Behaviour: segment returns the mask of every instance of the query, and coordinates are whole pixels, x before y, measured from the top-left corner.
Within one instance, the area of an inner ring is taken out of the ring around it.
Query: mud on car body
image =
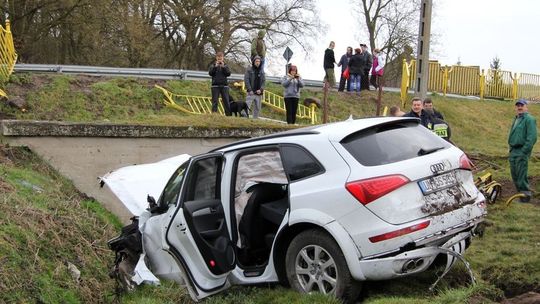
[[[301,292],[319,292],[333,294],[347,302],[353,301],[358,297],[363,281],[390,279],[426,271],[437,259],[450,267],[471,242],[474,227],[486,216],[484,197],[474,185],[469,161],[463,152],[420,125],[415,118],[367,118],[299,129],[237,142],[194,157],[184,155],[157,163],[123,168],[104,176],[102,180],[137,216],[142,249],[138,262],[131,260],[124,281],[157,282],[157,277],[171,279],[185,285],[195,301],[234,285],[284,281]],[[139,203],[149,194],[149,206]],[[123,261],[120,257],[118,264],[121,270]]]

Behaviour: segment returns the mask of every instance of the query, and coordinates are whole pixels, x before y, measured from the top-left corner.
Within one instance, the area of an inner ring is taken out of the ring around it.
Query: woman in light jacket
[[[284,88],[284,97],[286,112],[286,118],[288,124],[295,124],[298,105],[299,100],[300,96],[300,88],[304,87],[304,83],[298,72],[296,65],[290,65],[288,70],[288,74],[283,77],[282,84]]]

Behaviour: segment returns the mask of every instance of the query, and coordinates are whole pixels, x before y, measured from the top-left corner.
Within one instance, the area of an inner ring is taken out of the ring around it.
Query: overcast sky
[[[540,0],[434,0],[434,10],[432,32],[438,34],[439,45],[432,49],[430,59],[437,60],[444,65],[451,65],[460,60],[462,65],[476,65],[487,69],[491,60],[496,56],[500,58],[503,70],[509,70],[513,72],[540,74],[540,39],[538,33],[538,24],[540,17]],[[348,45],[355,47],[361,42],[368,43],[367,35],[360,32],[358,24],[362,21],[353,16],[351,0],[318,0],[321,20],[327,24],[327,35],[321,36],[312,56],[305,58],[300,50],[296,50],[291,62],[298,65],[299,71],[306,79],[322,80],[324,73],[322,66],[324,51],[332,39],[336,42],[335,54],[338,61]],[[281,67],[286,63],[280,57],[269,72],[275,75],[280,75]]]

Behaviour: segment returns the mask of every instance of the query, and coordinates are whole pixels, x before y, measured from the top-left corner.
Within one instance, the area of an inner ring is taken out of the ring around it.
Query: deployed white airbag
[[[191,156],[187,154],[183,154],[153,163],[134,165],[121,168],[110,172],[99,179],[110,188],[110,189],[134,216],[138,216],[148,207],[147,195],[153,196],[157,201],[166,184],[174,172],[180,165],[189,160]]]

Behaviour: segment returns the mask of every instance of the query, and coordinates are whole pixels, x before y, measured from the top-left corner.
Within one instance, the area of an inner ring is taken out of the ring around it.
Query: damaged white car
[[[116,271],[128,288],[143,282],[158,282],[156,277],[170,279],[185,285],[193,299],[197,300],[225,289],[233,284],[251,284],[267,282],[283,282],[302,292],[320,292],[337,296],[349,303],[358,297],[363,281],[391,279],[424,271],[434,264],[446,264],[447,270],[470,244],[474,229],[486,216],[485,198],[474,185],[470,162],[462,151],[432,133],[413,118],[367,118],[311,127],[240,141],[194,157],[184,155],[153,164],[125,167],[101,178],[136,216],[133,224],[124,228],[121,235],[108,243],[117,252]],[[141,205],[148,193],[149,206]]]

